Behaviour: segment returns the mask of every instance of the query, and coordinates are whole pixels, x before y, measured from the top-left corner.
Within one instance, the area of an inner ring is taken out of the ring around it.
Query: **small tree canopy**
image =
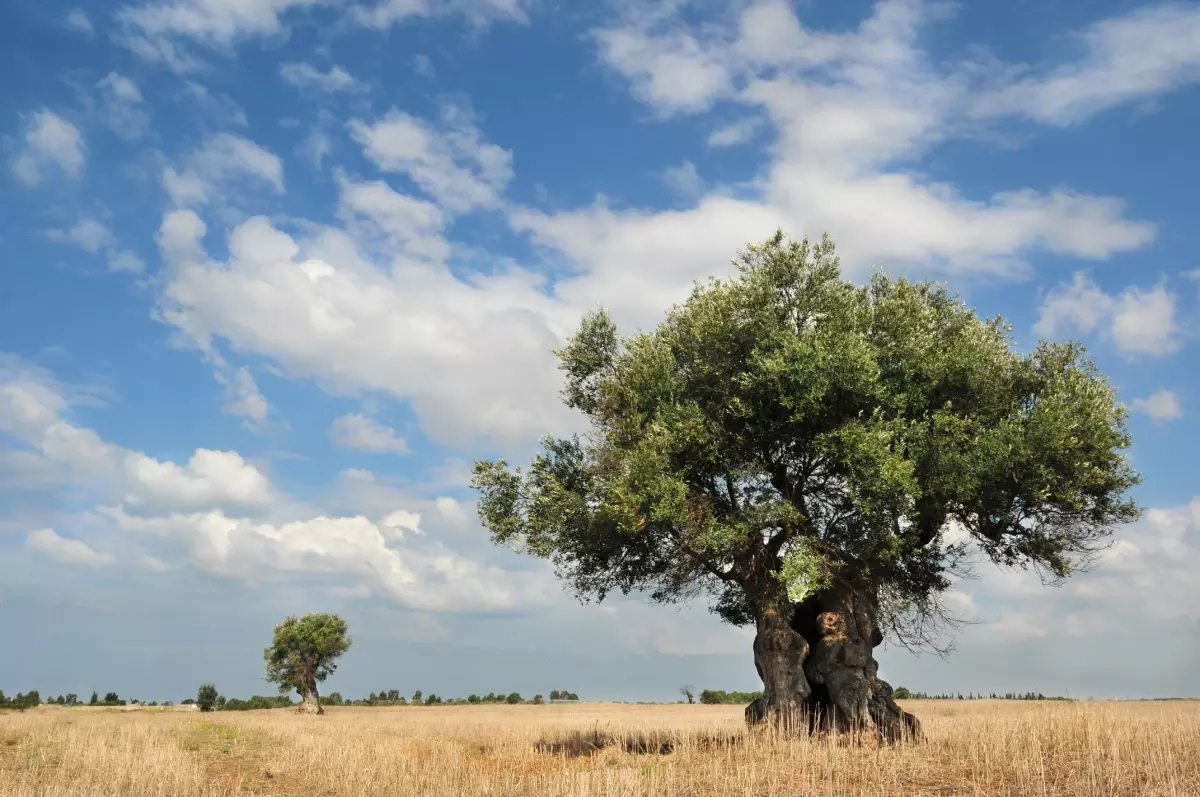
[[[303,694],[309,689],[315,689],[316,682],[323,681],[337,669],[337,659],[349,649],[351,643],[346,622],[334,614],[309,614],[300,618],[289,617],[275,627],[273,642],[264,652],[268,681],[278,685],[281,694],[294,690]]]
[[[214,684],[210,683],[204,683],[199,687],[196,700],[195,701],[202,712],[209,712],[213,710],[217,703],[218,699],[218,691]]]

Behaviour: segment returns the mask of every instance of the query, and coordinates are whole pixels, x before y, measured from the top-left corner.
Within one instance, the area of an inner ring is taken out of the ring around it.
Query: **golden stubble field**
[[[1200,702],[1128,703],[1047,703],[988,701],[907,702],[924,722],[928,743],[891,749],[788,740],[744,730],[741,706],[641,706],[606,704],[421,708],[333,708],[324,717],[303,717],[286,710],[213,713],[42,708],[26,713],[0,713],[0,797],[198,796],[247,794],[340,797],[470,795],[552,797],[781,795],[983,795],[1101,797],[1200,796]],[[628,751],[620,740],[633,731],[652,741],[653,752]],[[585,743],[595,735],[619,740],[597,751]]]

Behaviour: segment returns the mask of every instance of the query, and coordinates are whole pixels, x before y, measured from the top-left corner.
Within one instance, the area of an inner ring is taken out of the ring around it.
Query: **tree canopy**
[[[547,558],[582,600],[643,589],[656,601],[673,602],[708,593],[715,611],[732,624],[748,624],[768,609],[786,611],[840,583],[864,590],[884,626],[908,642],[929,641],[905,620],[929,616],[971,546],[999,565],[1036,568],[1050,582],[1070,575],[1103,546],[1114,525],[1135,519],[1140,511],[1125,493],[1139,480],[1124,458],[1126,410],[1078,343],[1039,343],[1031,352],[1018,351],[1002,318],[983,319],[940,285],[876,275],[860,287],[842,278],[833,242],[792,241],[779,234],[739,255],[737,276],[700,285],[654,329],[622,338],[604,310],[589,313],[558,355],[565,378],[564,401],[591,421],[586,437],[548,438],[528,469],[511,469],[504,460],[476,462],[472,485],[481,492],[478,514],[495,542]]]
[[[216,707],[219,695],[218,691],[215,685],[211,683],[204,683],[199,686],[195,702],[202,712],[210,712]]]
[[[309,614],[299,618],[291,616],[275,627],[272,645],[264,650],[268,681],[278,685],[281,694],[294,690],[300,694],[304,704],[315,703],[317,682],[323,681],[337,669],[337,659],[349,649],[351,643],[346,622],[334,614]]]

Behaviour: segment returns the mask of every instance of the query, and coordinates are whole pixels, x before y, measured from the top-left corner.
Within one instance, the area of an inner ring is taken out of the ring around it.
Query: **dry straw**
[[[314,797],[476,797],[605,797],[649,795],[654,797],[848,795],[860,796],[981,795],[1092,797],[1200,796],[1200,703],[1046,703],[990,701],[936,701],[909,704],[922,718],[929,739],[925,745],[882,748],[780,738],[743,729],[740,707],[584,705],[330,709],[324,717],[303,717],[288,711],[198,713],[43,708],[22,714],[0,712],[0,797],[179,797],[250,794]]]

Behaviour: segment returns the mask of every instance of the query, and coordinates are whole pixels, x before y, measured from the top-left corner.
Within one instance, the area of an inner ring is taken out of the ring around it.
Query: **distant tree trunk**
[[[799,679],[784,682],[776,675],[770,683],[767,675],[782,671],[781,663],[765,670],[760,664],[759,671],[764,683],[764,697],[746,709],[746,719],[752,724],[769,719],[773,711],[771,701],[782,702],[777,693],[789,683],[802,684],[795,694],[810,732],[872,733],[888,743],[921,738],[920,724],[914,716],[903,711],[893,700],[891,686],[878,678],[878,665],[873,656],[873,648],[881,643],[882,639],[868,585],[840,583],[793,606],[788,630],[801,639],[790,650],[801,650],[802,667]],[[756,666],[765,657],[760,653],[761,621],[755,643]],[[784,658],[776,654],[772,662]],[[771,639],[780,637],[776,631]]]
[[[318,692],[315,680],[302,684],[298,691],[301,696],[301,701],[297,711],[302,714],[324,714],[323,708],[320,704]]]
[[[746,708],[746,719],[751,724],[766,723],[790,730],[796,729],[804,721],[806,702],[811,690],[805,675],[804,661],[810,647],[804,637],[794,629],[778,607],[768,606],[759,610],[756,620],[757,632],[753,645],[755,665],[764,686],[764,695]]]

